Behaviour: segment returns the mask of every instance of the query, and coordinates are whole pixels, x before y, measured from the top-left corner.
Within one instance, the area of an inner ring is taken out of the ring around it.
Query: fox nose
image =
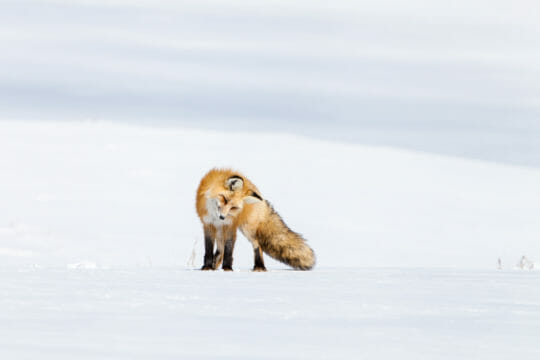
[[[224,220],[225,218],[226,217],[220,214],[219,217],[221,220]]]

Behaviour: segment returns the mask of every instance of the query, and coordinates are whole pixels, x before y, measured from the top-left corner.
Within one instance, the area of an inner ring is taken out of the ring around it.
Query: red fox
[[[223,270],[232,271],[233,253],[238,228],[251,243],[254,250],[254,271],[266,271],[263,259],[263,252],[275,259],[291,266],[296,269],[307,270],[312,269],[315,263],[315,255],[301,235],[290,230],[268,201],[263,199],[257,187],[241,174],[229,169],[211,169],[202,179],[197,190],[196,201],[197,213],[203,224],[205,244],[204,264],[201,270],[217,270],[222,263]],[[217,248],[214,254],[214,246],[217,242]]]

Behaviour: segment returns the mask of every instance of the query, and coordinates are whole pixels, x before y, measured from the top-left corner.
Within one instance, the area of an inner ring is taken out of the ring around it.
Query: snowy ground
[[[424,0],[368,2],[304,0],[288,1],[108,0],[4,0],[0,12],[0,360],[125,359],[540,359],[540,271],[513,270],[522,256],[540,268],[540,43],[539,5],[530,0],[429,2]],[[305,235],[318,257],[314,272],[296,272],[266,258],[269,273],[252,273],[252,249],[241,236],[235,249],[234,273],[194,271],[202,261],[202,230],[193,205],[198,180],[213,166],[230,166],[245,172],[293,229]],[[503,270],[495,270],[500,259]]]
[[[513,270],[522,255],[539,262],[540,170],[387,148],[330,142],[281,134],[214,132],[182,128],[154,128],[102,122],[77,123],[0,121],[0,313],[0,359],[357,359],[538,359],[540,355],[540,272]],[[202,231],[194,209],[195,190],[201,176],[212,166],[233,166],[247,173],[292,228],[304,234],[317,254],[318,264],[314,272],[293,272],[267,258],[269,273],[252,273],[253,256],[246,239],[238,238],[233,273],[191,271],[202,263]],[[505,270],[494,270],[500,257]],[[449,266],[463,270],[434,269]]]
[[[235,272],[203,272],[164,268],[140,270],[0,270],[0,359],[327,359],[538,359],[540,355],[540,279],[536,272],[431,270],[427,269],[318,269],[313,272],[275,270],[267,273]]]
[[[195,266],[200,265],[202,258],[202,229],[194,209],[194,196],[200,177],[213,166],[231,166],[244,172],[273,204],[291,228],[303,234],[315,250],[319,266],[372,267],[458,267],[494,269],[500,257],[506,269],[514,267],[523,255],[536,262],[540,261],[540,169],[511,166],[381,147],[322,141],[282,134],[212,132],[181,128],[157,128],[108,123],[0,122],[0,200],[0,265],[62,267],[83,262],[100,267],[184,266],[195,248]],[[253,267],[252,251],[247,241],[241,237],[235,250],[235,263],[241,270]],[[281,267],[269,261],[270,267]]]

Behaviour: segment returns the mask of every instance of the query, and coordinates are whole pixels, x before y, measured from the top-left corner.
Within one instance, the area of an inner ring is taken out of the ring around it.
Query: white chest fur
[[[228,217],[223,220],[219,219],[220,214],[219,212],[218,203],[217,199],[213,198],[208,198],[207,196],[206,202],[206,206],[207,214],[203,218],[204,223],[213,225],[219,227],[226,225],[230,225],[233,221]]]

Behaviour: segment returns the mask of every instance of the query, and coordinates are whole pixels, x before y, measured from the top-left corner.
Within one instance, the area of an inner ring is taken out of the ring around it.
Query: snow
[[[0,121],[0,200],[0,359],[340,359],[363,358],[390,359],[537,359],[540,355],[540,280],[537,271],[514,269],[524,255],[529,265],[539,260],[540,170],[390,148],[318,140],[278,133],[218,132],[177,127],[149,127],[106,122],[34,122]],[[195,190],[202,175],[213,166],[232,166],[244,172],[273,203],[290,227],[304,235],[317,254],[318,264],[313,272],[293,271],[265,256],[269,273],[254,273],[251,245],[240,235],[236,245],[234,272],[200,272],[203,252],[202,229],[194,210]],[[496,270],[500,257],[503,270]]]
[[[540,359],[540,97],[539,2],[474,0],[445,2],[419,0],[365,2],[305,0],[222,1],[164,0],[12,0],[2,1],[0,45],[0,359],[497,359]],[[200,272],[203,253],[202,228],[194,210],[195,190],[202,175],[213,166],[230,166],[245,172],[293,229],[303,234],[318,256],[314,272],[293,271],[265,256],[268,273],[252,273],[252,248],[240,234],[234,253],[234,272]]]
[[[194,196],[200,178],[213,166],[231,166],[245,173],[271,202],[292,229],[303,234],[314,249],[320,266],[364,267],[449,267],[495,269],[500,257],[504,269],[512,268],[524,255],[532,262],[540,261],[540,186],[540,169],[505,165],[389,148],[317,140],[278,133],[228,133],[175,127],[161,128],[102,122],[31,122],[1,121],[0,126],[0,166],[2,173],[0,184],[0,260],[2,265],[62,267],[87,261],[98,267],[119,267],[184,266],[195,252],[194,267],[200,266],[202,259],[202,229],[194,209]],[[253,267],[252,249],[241,236],[236,247],[235,265],[244,270]],[[281,264],[269,262],[270,267],[285,268]]]
[[[345,269],[319,268],[312,272],[274,270],[267,273],[254,273],[244,270],[232,273],[189,271],[176,268],[149,269],[81,270],[50,269],[28,270],[0,269],[0,357],[4,359],[256,359],[340,359],[363,358],[390,359],[538,359],[540,352],[538,337],[540,330],[540,280],[535,272],[454,270],[444,269]]]
[[[93,262],[89,261],[84,261],[77,263],[67,264],[67,268],[70,269],[95,269],[97,268],[97,264]]]

